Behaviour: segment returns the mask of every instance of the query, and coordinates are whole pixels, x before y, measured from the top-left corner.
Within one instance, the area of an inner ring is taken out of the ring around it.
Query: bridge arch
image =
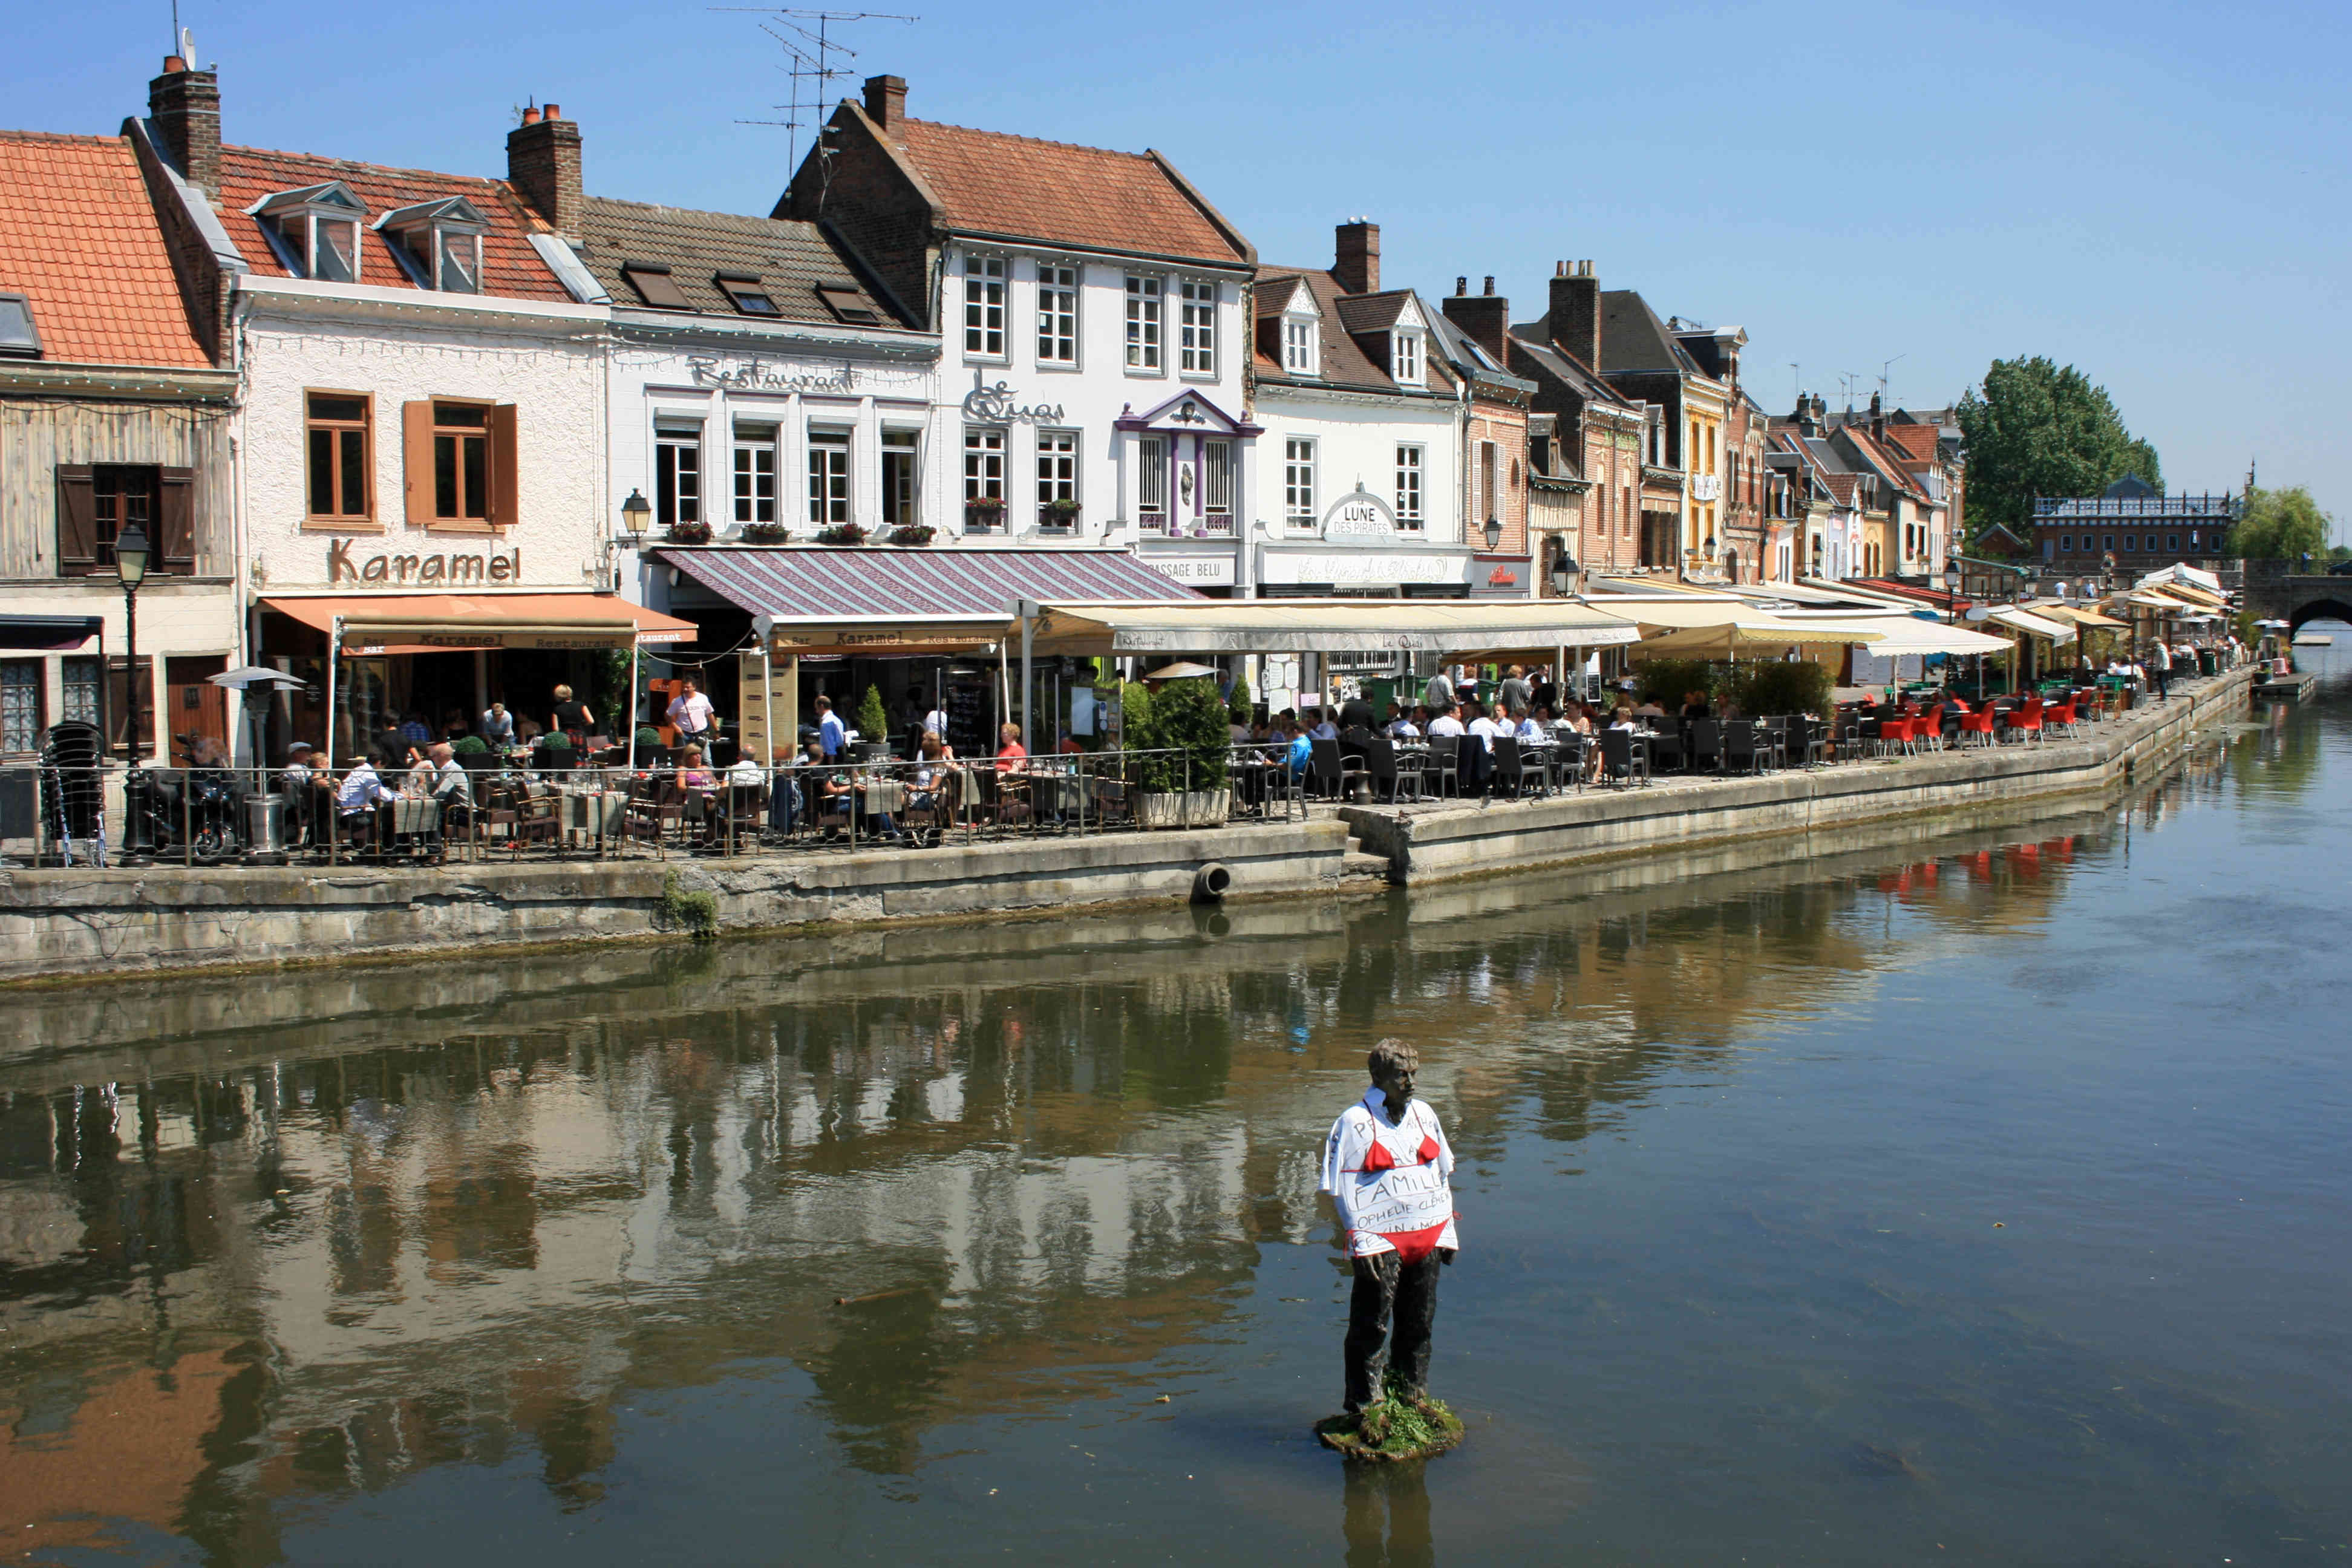
[[[2352,604],[2346,601],[2352,598],[2352,581],[2347,581],[2344,596],[2324,596],[2310,599],[2297,605],[2285,617],[2290,622],[2290,637],[2310,620],[2331,619],[2352,623]]]

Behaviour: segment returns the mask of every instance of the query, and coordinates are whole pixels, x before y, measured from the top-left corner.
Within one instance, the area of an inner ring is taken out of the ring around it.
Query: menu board
[[[745,654],[737,658],[740,755],[756,761],[773,754],[788,762],[797,744],[795,712],[798,660],[788,658],[774,660],[768,690],[761,692],[761,674],[766,661],[754,654]],[[772,754],[768,729],[771,704],[778,737]]]
[[[990,756],[995,754],[995,694],[993,685],[983,678],[960,678],[951,679],[946,689],[945,701],[950,731],[945,740],[959,756],[969,757]]]

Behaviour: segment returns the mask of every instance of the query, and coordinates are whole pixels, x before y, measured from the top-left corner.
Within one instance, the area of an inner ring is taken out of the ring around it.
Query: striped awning
[[[1021,601],[1162,601],[1202,597],[1124,551],[1071,547],[1042,550],[853,546],[835,547],[731,547],[667,548],[656,552],[667,563],[751,614],[770,616],[780,633],[794,626],[863,626],[872,632],[963,626],[1001,630],[1013,625]]]

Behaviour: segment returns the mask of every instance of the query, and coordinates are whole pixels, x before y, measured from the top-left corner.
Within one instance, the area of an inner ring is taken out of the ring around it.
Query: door
[[[226,670],[225,656],[204,658],[170,658],[165,660],[165,705],[161,727],[165,733],[168,754],[178,761],[194,737],[207,736],[226,752],[229,750],[226,690],[207,679]]]

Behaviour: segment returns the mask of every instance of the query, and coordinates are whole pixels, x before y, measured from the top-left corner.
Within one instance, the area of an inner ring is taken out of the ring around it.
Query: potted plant
[[[1081,512],[1080,503],[1074,499],[1057,498],[1043,503],[1040,508],[1040,525],[1050,529],[1067,530],[1075,527]]]
[[[887,713],[877,686],[868,684],[855,714],[859,738],[855,749],[859,760],[877,760],[887,758],[889,752]]]
[[[967,531],[995,531],[1003,529],[1007,505],[1002,497],[968,499],[964,504]]]
[[[936,535],[936,529],[929,524],[917,523],[898,525],[890,535],[889,543],[904,546],[919,546],[929,544]]]
[[[1137,760],[1137,819],[1145,827],[1223,826],[1230,812],[1228,773],[1230,738],[1228,710],[1212,680],[1194,679],[1171,681],[1141,703],[1135,703],[1133,688],[1124,697],[1127,712],[1127,748],[1150,753]]]
[[[815,535],[816,542],[826,545],[859,545],[866,541],[867,534],[863,526],[853,521],[829,525]]]
[[[787,542],[790,537],[789,529],[781,521],[746,522],[740,531],[742,542],[764,545],[779,545]]]
[[[685,545],[698,545],[709,543],[714,534],[709,522],[698,521],[673,522],[667,530],[666,538],[667,542]]]

